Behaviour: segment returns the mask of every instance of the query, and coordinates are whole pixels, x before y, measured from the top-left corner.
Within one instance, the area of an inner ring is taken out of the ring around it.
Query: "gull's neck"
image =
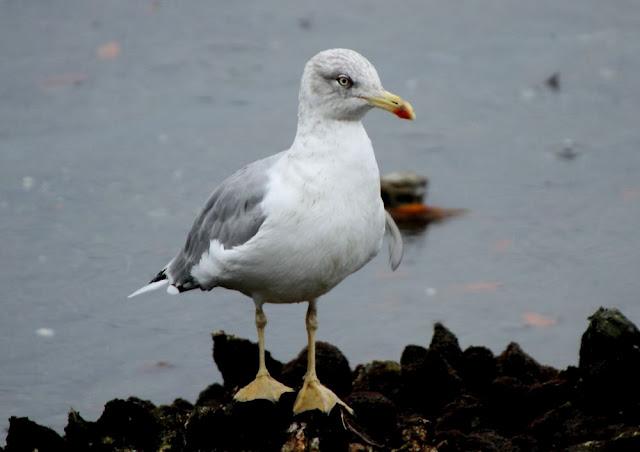
[[[343,193],[339,196],[344,198],[344,193],[350,193],[352,198],[357,193],[364,194],[368,199],[379,200],[380,194],[380,186],[379,171],[371,142],[360,120],[337,120],[319,116],[299,115],[297,132],[293,143],[283,160],[283,167],[289,181],[299,180],[306,190],[315,190],[323,193],[327,193],[327,187],[331,187],[330,193]]]
[[[350,149],[345,149],[345,144],[348,147],[366,148],[372,152],[369,139],[362,123],[360,120],[340,120],[323,117],[319,115],[299,114],[296,136],[291,147],[291,152],[302,153],[308,153],[316,150],[323,152],[333,149],[337,151],[349,153]]]

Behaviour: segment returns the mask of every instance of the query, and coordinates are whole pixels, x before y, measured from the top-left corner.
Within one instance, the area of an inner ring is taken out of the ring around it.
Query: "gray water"
[[[178,250],[196,212],[219,181],[243,164],[288,147],[295,131],[298,82],[304,62],[318,50],[337,46],[357,49],[375,63],[386,87],[413,102],[418,118],[412,123],[375,110],[365,120],[383,172],[411,169],[430,177],[429,203],[470,209],[468,215],[406,238],[405,262],[392,274],[383,254],[321,299],[319,339],[337,344],[354,364],[374,359],[398,359],[405,343],[427,344],[434,321],[442,321],[458,335],[462,345],[483,344],[498,352],[514,339],[541,362],[557,366],[575,364],[586,317],[601,305],[620,307],[630,319],[640,323],[640,175],[640,4],[636,1],[510,1],[300,2],[192,2],[69,0],[64,2],[0,0],[0,419],[21,414],[61,430],[70,406],[93,420],[107,400],[132,394],[163,404],[180,396],[193,401],[203,387],[221,379],[211,360],[210,331],[219,330],[254,338],[253,303],[239,294],[222,290],[171,297],[159,292],[129,301],[124,297],[152,277]],[[267,346],[279,360],[290,360],[305,344],[304,305],[268,306]],[[560,73],[560,91],[550,90],[543,81],[555,72]],[[527,325],[526,313],[539,315],[546,327]]]

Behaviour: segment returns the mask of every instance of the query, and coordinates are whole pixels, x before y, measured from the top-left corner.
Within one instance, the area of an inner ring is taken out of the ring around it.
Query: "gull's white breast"
[[[324,137],[316,136],[296,140],[292,148],[270,169],[268,190],[262,206],[267,218],[256,236],[246,243],[223,254],[225,271],[222,277],[225,286],[272,303],[284,303],[304,301],[323,295],[347,276],[360,268],[379,252],[384,232],[384,210],[380,196],[379,171],[370,141],[360,122],[345,125]]]

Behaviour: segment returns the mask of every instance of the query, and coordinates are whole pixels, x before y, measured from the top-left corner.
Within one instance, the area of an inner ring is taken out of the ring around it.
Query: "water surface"
[[[157,2],[70,0],[64,2],[1,0],[0,5],[0,301],[0,418],[21,414],[61,430],[70,406],[93,420],[108,399],[134,394],[161,404],[180,396],[193,401],[202,388],[221,377],[211,362],[210,331],[219,330],[254,338],[253,304],[241,295],[223,290],[172,297],[159,293],[127,301],[126,295],[147,281],[181,246],[192,219],[215,185],[242,164],[287,148],[295,131],[298,83],[304,61],[321,49],[337,46],[355,48],[374,61],[387,88],[411,100],[419,117],[412,124],[376,110],[365,119],[383,172],[412,169],[430,177],[430,203],[471,209],[467,216],[406,239],[406,256],[400,269],[392,274],[383,255],[320,300],[318,337],[340,346],[353,365],[373,359],[398,359],[405,343],[427,344],[434,321],[442,321],[458,335],[462,345],[483,344],[498,352],[514,339],[541,362],[559,366],[576,363],[580,337],[588,315],[601,305],[620,307],[634,322],[640,322],[640,227],[640,84],[640,6],[637,2],[541,1],[533,3],[497,1],[320,2],[312,6],[296,2]],[[267,348],[280,360],[289,360],[305,345],[304,305],[268,306]],[[560,74],[560,91],[550,90],[543,81],[556,72]]]

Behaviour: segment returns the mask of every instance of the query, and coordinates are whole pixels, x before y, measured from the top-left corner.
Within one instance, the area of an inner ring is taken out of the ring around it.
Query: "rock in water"
[[[636,412],[640,412],[640,330],[617,309],[609,309],[600,307],[589,319],[590,323],[581,340],[579,367],[582,379],[583,388],[587,396],[586,402],[595,407],[607,409],[630,409]]]

